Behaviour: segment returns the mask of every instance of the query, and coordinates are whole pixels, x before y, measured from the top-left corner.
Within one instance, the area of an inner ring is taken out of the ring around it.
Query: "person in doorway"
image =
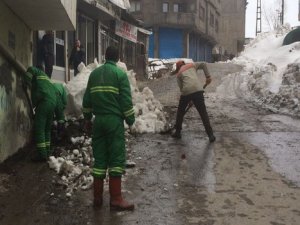
[[[29,67],[26,72],[24,76],[25,80],[24,84],[31,89],[31,93],[32,105],[35,109],[34,124],[33,130],[36,147],[37,151],[35,155],[32,159],[34,161],[46,161],[50,153],[51,131],[51,127],[53,119],[53,115],[56,105],[56,95],[54,87],[49,78],[44,72],[36,67]]]
[[[106,49],[105,57],[106,63],[93,71],[90,76],[83,99],[83,112],[85,120],[85,128],[91,128],[91,124],[92,112],[95,116],[92,133],[92,141],[93,153],[95,160],[93,168],[94,184],[94,206],[99,207],[102,205],[103,181],[106,177],[107,169],[109,176],[110,208],[117,210],[134,210],[134,204],[129,203],[124,200],[121,193],[121,177],[124,172],[126,159],[125,152],[124,119],[129,126],[133,125],[135,118],[129,81],[126,73],[115,65],[119,58],[119,53],[116,47],[111,46]]]
[[[192,102],[195,106],[200,115],[201,118],[210,142],[214,142],[216,138],[215,137],[212,130],[207,112],[204,99],[204,88],[211,83],[211,77],[208,71],[206,64],[202,62],[192,63],[186,64],[181,60],[176,63],[176,69],[174,74],[176,74],[178,85],[180,89],[181,94],[178,107],[177,114],[176,118],[175,131],[172,135],[172,137],[177,138],[181,138],[182,125],[186,107]],[[206,79],[205,85],[201,84],[199,77],[197,75],[197,70],[203,69]]]
[[[78,65],[82,62],[85,63],[85,52],[84,52],[82,47],[81,46],[80,40],[76,40],[75,43],[75,44],[71,52],[71,54],[69,60],[69,66],[73,65],[74,71],[74,76],[75,76],[79,73],[78,69]]]
[[[46,31],[46,34],[43,36],[42,41],[42,55],[45,66],[45,72],[51,80],[52,72],[53,72],[54,58],[54,40],[53,31]]]
[[[57,139],[58,141],[61,140],[65,130],[65,118],[64,111],[66,107],[67,103],[67,96],[65,88],[63,84],[61,83],[53,83],[53,87],[54,86],[57,99],[57,102],[54,114],[55,115],[55,119],[57,122],[57,130],[56,128],[57,134]]]

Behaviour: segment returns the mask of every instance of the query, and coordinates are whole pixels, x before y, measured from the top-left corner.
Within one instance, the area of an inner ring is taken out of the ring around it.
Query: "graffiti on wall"
[[[25,95],[22,89],[22,85],[21,76],[16,74],[13,68],[7,62],[2,59],[0,54],[0,162],[17,151],[17,150],[25,145],[28,140],[31,128],[31,122],[29,118],[28,103],[26,99]]]

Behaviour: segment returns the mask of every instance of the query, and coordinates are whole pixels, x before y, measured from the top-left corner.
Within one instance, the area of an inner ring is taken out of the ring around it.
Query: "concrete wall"
[[[29,117],[29,106],[22,88],[21,78],[23,74],[19,73],[14,65],[7,57],[7,53],[10,55],[26,67],[31,65],[32,56],[31,51],[31,30],[13,13],[10,10],[1,0],[0,2],[0,42],[2,49],[0,52],[0,163],[9,156],[13,154],[29,140],[31,124]]]
[[[76,27],[76,13],[77,5],[77,1],[64,0],[60,0],[66,11],[72,24],[73,24],[74,28]]]
[[[222,0],[221,5],[222,9],[221,10],[222,15],[220,23],[221,24],[220,29],[221,27],[220,38],[220,43],[230,55],[231,54],[237,55],[238,53],[238,41],[243,42],[245,38],[245,20],[246,0]]]
[[[32,64],[32,39],[31,30],[0,0],[0,42],[4,44],[20,63],[21,63],[26,67]]]

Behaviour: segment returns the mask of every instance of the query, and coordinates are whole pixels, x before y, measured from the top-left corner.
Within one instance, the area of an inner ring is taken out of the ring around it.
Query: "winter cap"
[[[176,73],[180,70],[181,66],[185,65],[185,62],[182,60],[180,60],[176,62],[176,70],[175,71]]]

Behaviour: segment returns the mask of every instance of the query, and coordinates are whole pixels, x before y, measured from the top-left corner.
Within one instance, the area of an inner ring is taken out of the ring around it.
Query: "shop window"
[[[83,15],[78,15],[77,26],[77,39],[79,39],[81,43],[81,47],[82,47],[84,52],[85,52],[86,65],[92,63],[93,63],[95,56],[95,21]]]
[[[64,47],[65,45],[65,35],[64,31],[56,31],[55,34],[55,65],[61,67],[65,67]]]
[[[118,41],[109,36],[106,30],[101,27],[100,29],[101,41],[101,47],[100,52],[101,56],[99,56],[100,58],[99,62],[102,63],[105,61],[105,52],[108,46],[118,46]]]
[[[126,63],[127,63],[129,67],[131,67],[135,66],[135,51],[136,53],[135,45],[134,43],[130,41],[126,41],[125,48],[125,57]]]
[[[71,53],[71,52],[75,44],[75,32],[73,31],[68,31],[68,44],[67,42],[68,48],[68,52],[67,54],[69,60]]]
[[[86,52],[86,56],[87,64],[94,62],[95,54],[95,22],[90,20],[87,20],[87,35]]]

